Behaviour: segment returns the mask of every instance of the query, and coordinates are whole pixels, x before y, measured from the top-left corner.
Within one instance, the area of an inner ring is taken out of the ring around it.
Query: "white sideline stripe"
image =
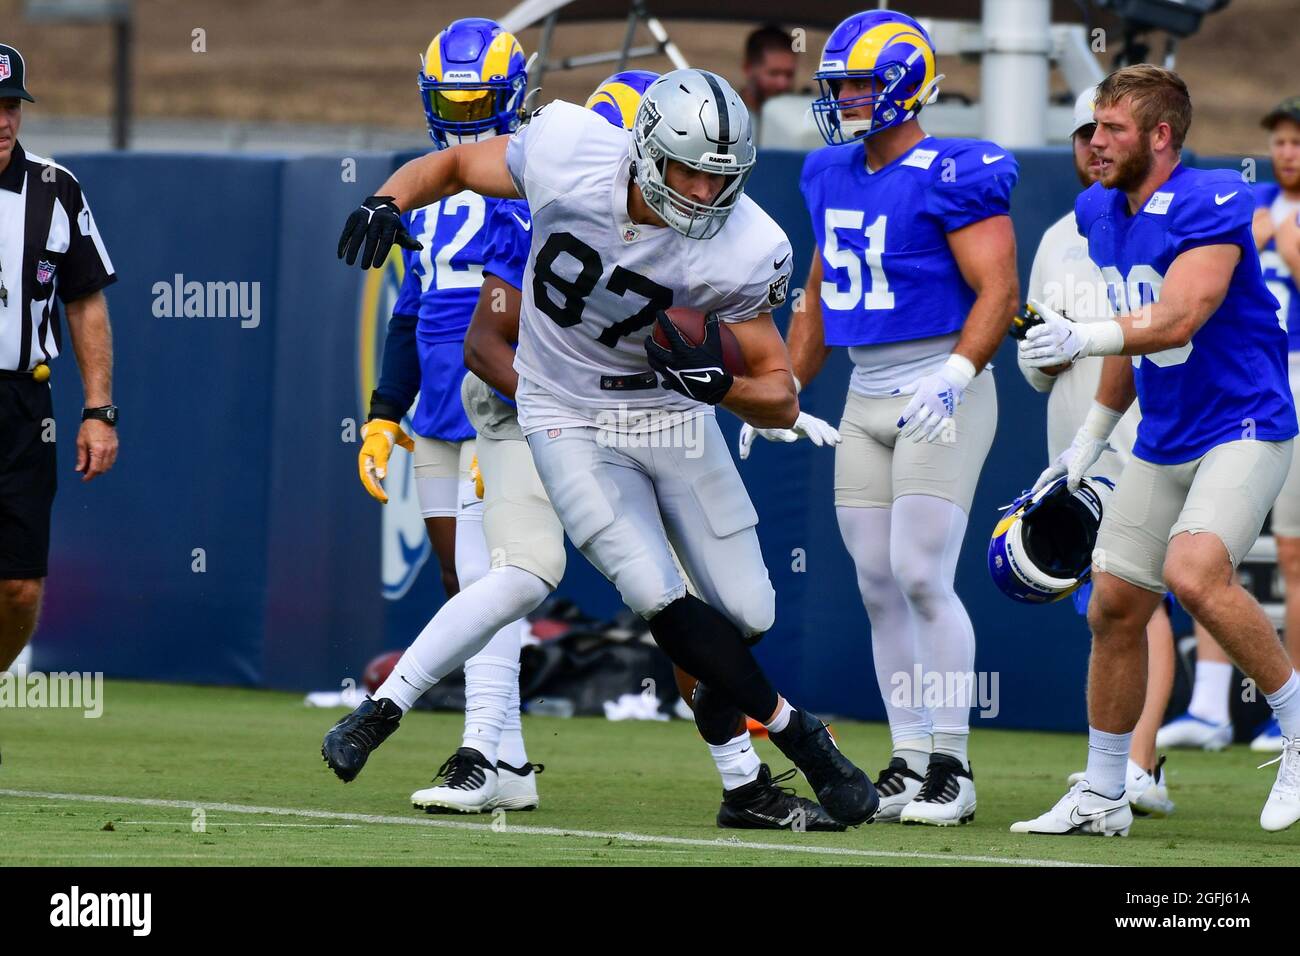
[[[709,848],[732,848],[866,858],[913,859],[1046,867],[1099,866],[1107,865],[1027,858],[860,849],[842,847],[763,843],[726,838],[712,840],[621,832],[594,831],[521,825],[510,823],[503,832],[526,835],[581,838]],[[435,827],[467,831],[494,832],[491,825],[420,817],[404,817],[321,810],[114,796],[0,789],[0,796],[135,806],[142,806],[259,815],[292,816],[314,819],[343,820],[360,823]]]

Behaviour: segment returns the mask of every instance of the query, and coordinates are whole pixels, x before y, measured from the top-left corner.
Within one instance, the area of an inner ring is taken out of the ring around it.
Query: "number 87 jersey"
[[[905,153],[875,172],[867,168],[864,141],[818,149],[806,159],[800,182],[822,259],[823,278],[820,295],[827,346],[867,346],[947,335],[960,330],[976,296],[963,279],[947,240],[947,234],[994,216],[1009,214],[1010,193],[1018,178],[1018,164],[1008,151],[988,141],[926,137]]]
[[[710,238],[688,238],[671,228],[631,223],[627,206],[632,160],[632,134],[575,105],[556,100],[539,110],[527,126],[512,136],[505,157],[518,191],[526,197],[532,217],[532,243],[523,281],[519,344],[514,365],[522,379],[519,394],[520,424],[526,434],[545,428],[593,424],[621,426],[626,411],[713,411],[693,400],[663,388],[649,369],[644,344],[658,311],[677,305],[716,313],[722,322],[744,322],[783,304],[792,267],[790,246],[783,230],[747,196],[741,195],[719,232]]]

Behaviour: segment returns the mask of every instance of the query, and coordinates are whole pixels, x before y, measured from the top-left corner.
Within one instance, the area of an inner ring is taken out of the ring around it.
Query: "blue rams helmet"
[[[494,21],[482,18],[465,18],[454,22],[434,37],[423,56],[419,84],[430,135],[436,148],[441,149],[463,142],[471,142],[515,131],[522,121],[527,84],[527,62],[519,41]]]
[[[593,110],[614,125],[630,130],[643,94],[650,85],[659,78],[659,74],[643,70],[629,70],[616,73],[603,80],[585,103],[585,108]]]
[[[811,107],[819,130],[827,144],[840,144],[866,137],[910,120],[938,95],[938,83],[944,77],[937,73],[935,48],[928,34],[917,21],[901,13],[885,10],[873,10],[853,15],[837,26],[826,41],[818,71],[814,75],[821,94]],[[842,99],[838,98],[844,79],[868,81],[871,92]],[[869,119],[846,119],[843,111],[870,107]]]
[[[988,552],[989,569],[996,585],[1007,596],[1022,603],[1039,604],[1054,602],[1072,593],[1090,578],[1093,551],[1105,503],[1114,487],[1110,479],[1097,476],[1084,477],[1074,492],[1068,491],[1067,478],[1063,476],[1036,492],[1025,492],[1011,504],[994,530]]]

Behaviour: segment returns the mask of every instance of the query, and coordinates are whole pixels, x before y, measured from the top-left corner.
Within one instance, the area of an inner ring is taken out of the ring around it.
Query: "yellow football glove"
[[[470,466],[470,473],[474,481],[476,495],[480,500],[484,498],[484,482],[476,453],[472,459]]]
[[[358,458],[358,467],[360,479],[367,492],[381,503],[386,504],[390,500],[378,481],[386,477],[388,463],[394,444],[398,445],[410,452],[414,452],[414,443],[397,422],[381,419],[373,419],[362,425],[361,434],[364,440]]]

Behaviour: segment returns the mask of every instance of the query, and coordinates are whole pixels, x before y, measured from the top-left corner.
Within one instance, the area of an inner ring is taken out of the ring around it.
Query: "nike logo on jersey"
[[[998,154],[991,156],[983,153],[982,158],[983,163],[987,165],[997,161],[1005,157],[1006,154]]]
[[[512,212],[512,215],[524,231],[531,231],[531,221],[525,221],[520,218],[518,214]]]
[[[1234,191],[1226,195],[1221,196],[1216,193],[1215,200],[1216,205],[1221,205],[1236,195],[1238,191]]]
[[[773,267],[774,270],[781,268],[784,263],[789,259],[789,253],[786,256],[774,262]]]

